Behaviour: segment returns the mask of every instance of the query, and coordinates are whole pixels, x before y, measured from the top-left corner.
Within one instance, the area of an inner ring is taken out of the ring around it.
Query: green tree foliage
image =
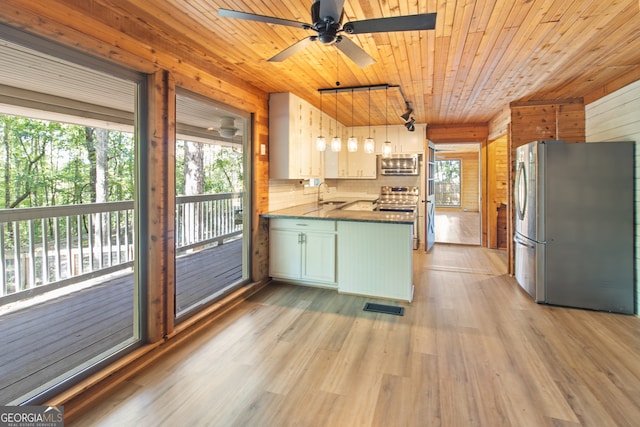
[[[461,197],[460,196],[461,160],[437,160],[435,164],[435,172],[436,206],[459,206]]]
[[[243,162],[242,153],[237,148],[208,144],[203,144],[204,158],[203,183],[203,194],[234,192],[243,192]],[[185,170],[184,164],[185,160],[184,149],[185,141],[178,139],[176,150],[176,194],[181,195],[185,195],[185,175],[180,172]]]
[[[0,172],[3,178],[0,182],[1,191],[4,196],[3,208],[18,208],[91,203],[95,198],[95,171],[96,157],[94,141],[95,128],[0,114],[0,137],[2,141],[0,148]],[[203,183],[203,193],[241,192],[243,188],[243,164],[242,153],[236,148],[203,143],[204,158]],[[133,135],[125,132],[108,131],[108,201],[132,200],[134,196],[135,156]],[[179,141],[176,150],[176,184],[177,194],[184,194],[184,141]]]
[[[1,172],[4,178],[0,183],[4,197],[4,208],[28,207],[91,203],[92,197],[91,175],[95,172],[95,158],[92,159],[88,137],[92,133],[90,128],[80,126],[7,115],[0,115],[0,136],[2,140],[2,157],[4,161],[1,167]],[[132,134],[109,130],[108,163],[109,186],[108,201],[132,200],[134,192],[134,143]]]

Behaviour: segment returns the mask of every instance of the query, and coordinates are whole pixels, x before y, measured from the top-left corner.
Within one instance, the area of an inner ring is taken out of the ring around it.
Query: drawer
[[[302,231],[316,231],[335,232],[336,228],[336,221],[320,220],[315,220],[291,218],[271,218],[269,224],[270,228],[287,229]]]

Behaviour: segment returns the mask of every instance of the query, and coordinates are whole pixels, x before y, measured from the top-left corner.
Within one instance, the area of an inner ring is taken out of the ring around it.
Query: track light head
[[[410,116],[413,111],[409,106],[407,111],[400,117],[406,122],[408,121]]]
[[[415,125],[414,127],[415,122],[415,118],[411,117],[412,118],[403,125],[409,130],[407,131],[413,132],[415,129]]]

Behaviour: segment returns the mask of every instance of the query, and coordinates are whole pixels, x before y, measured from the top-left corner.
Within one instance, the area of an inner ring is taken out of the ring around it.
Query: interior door
[[[426,198],[425,217],[425,251],[429,251],[432,247],[435,241],[435,144],[428,140],[427,149],[425,179],[425,194]]]

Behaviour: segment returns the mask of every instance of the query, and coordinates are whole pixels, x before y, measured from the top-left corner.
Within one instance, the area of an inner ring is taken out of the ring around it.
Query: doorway
[[[481,180],[480,143],[435,143],[435,191],[436,195],[435,204],[435,242],[474,245],[481,245]]]

